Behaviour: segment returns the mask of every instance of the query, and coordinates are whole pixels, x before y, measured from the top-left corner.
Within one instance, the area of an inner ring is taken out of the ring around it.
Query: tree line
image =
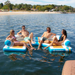
[[[0,9],[9,10],[19,10],[32,11],[62,11],[71,12],[75,12],[75,8],[71,7],[72,6],[62,5],[56,5],[52,4],[46,5],[36,5],[26,4],[20,3],[22,4],[13,4],[8,0],[3,4],[4,3],[0,3]]]

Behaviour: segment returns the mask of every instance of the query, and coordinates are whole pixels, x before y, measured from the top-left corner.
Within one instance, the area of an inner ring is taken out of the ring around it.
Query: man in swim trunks
[[[26,29],[25,31],[25,26],[23,24],[22,29],[21,31],[16,34],[23,37],[24,37],[24,41],[30,43],[28,44],[32,47],[31,48],[35,50],[34,46],[33,48],[31,42],[33,42],[33,34],[32,32],[29,36],[29,33]]]
[[[38,49],[40,49],[41,45],[43,42],[48,43],[50,42],[49,37],[52,36],[53,37],[57,34],[51,33],[51,31],[50,27],[47,27],[47,31],[43,33],[42,37],[41,38],[40,45],[39,43]]]

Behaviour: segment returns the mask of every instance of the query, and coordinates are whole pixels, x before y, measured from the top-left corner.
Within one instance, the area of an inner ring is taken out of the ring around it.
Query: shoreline
[[[20,15],[24,14],[22,15],[27,14],[62,14],[59,12],[36,12],[28,11],[30,12],[26,11],[20,11],[16,12],[12,11],[13,12],[0,12],[0,16],[3,15]]]
[[[18,15],[31,14],[75,14],[75,13],[68,12],[68,13],[56,12],[48,12],[36,11],[11,11],[13,12],[9,11],[11,12],[0,12],[0,16],[7,15]]]

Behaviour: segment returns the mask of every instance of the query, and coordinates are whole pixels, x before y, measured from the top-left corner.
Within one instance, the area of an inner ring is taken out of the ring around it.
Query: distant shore
[[[36,12],[28,11],[30,12],[26,11],[19,11],[17,12],[0,12],[0,15],[16,15],[29,14],[62,14],[59,12]]]

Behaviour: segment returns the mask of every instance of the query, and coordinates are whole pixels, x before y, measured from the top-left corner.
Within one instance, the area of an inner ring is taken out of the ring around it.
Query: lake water
[[[0,16],[0,75],[61,75],[63,66],[66,60],[73,60],[75,59],[74,55],[75,57],[75,14],[27,14],[23,15],[14,15]],[[46,32],[46,27],[50,27],[52,32],[57,34],[60,35],[61,35],[61,30],[63,29],[67,30],[68,36],[68,38],[71,42],[71,47],[73,48],[72,53],[64,53],[64,57],[61,57],[61,53],[51,54],[47,51],[43,50],[38,50],[34,51],[34,49],[32,52],[30,51],[26,53],[18,52],[17,54],[16,52],[14,53],[3,52],[3,48],[5,39],[9,34],[10,30],[13,29],[15,30],[15,34],[22,29],[21,28],[22,25],[25,25],[27,30],[31,33],[32,32],[34,33],[34,37],[36,36],[40,36],[42,35],[45,30]]]

